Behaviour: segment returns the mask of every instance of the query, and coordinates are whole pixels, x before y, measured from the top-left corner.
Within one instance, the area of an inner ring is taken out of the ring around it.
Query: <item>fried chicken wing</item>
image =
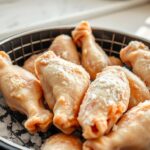
[[[0,51],[0,89],[6,101],[6,102],[11,109],[14,110],[18,111],[27,115],[28,119],[25,123],[25,127],[30,133],[34,133],[37,131],[46,131],[52,121],[52,115],[49,111],[45,109],[42,103],[42,89],[40,84],[36,77],[29,72],[20,67],[16,65],[12,65],[11,61],[9,57],[4,51]]]
[[[23,68],[27,70],[33,74],[36,75],[35,72],[35,70],[34,63],[38,56],[39,57],[42,53],[38,54],[35,54],[29,57],[25,62],[23,66]]]
[[[77,51],[77,49],[75,45],[70,36],[66,35],[60,35],[56,37],[48,49],[49,50],[53,51],[56,55],[64,59],[77,64],[80,64],[80,60],[79,55]],[[29,71],[35,75],[35,70],[34,63],[38,56],[42,55],[42,53],[38,53],[40,54],[35,54],[29,57],[25,62],[23,68],[24,68]]]
[[[47,139],[45,143],[42,146],[41,150],[82,150],[82,144],[80,140],[76,137],[75,136],[67,135],[60,133],[55,135],[54,135]]]
[[[110,66],[105,68],[102,72],[98,74],[95,80],[91,83],[80,107],[80,109],[78,117],[79,124],[80,124],[83,130],[83,134],[84,138],[88,139],[97,138],[109,132],[109,131],[126,110],[127,110],[130,96],[130,90],[128,81],[125,74],[122,70],[117,69],[113,66]]]
[[[50,50],[51,50],[58,56],[59,56],[64,59],[77,64],[80,64],[80,61],[78,52],[76,47],[71,37],[67,35],[62,34],[62,35],[57,36],[52,43],[49,49]]]
[[[148,87],[149,89],[150,87],[150,66],[149,68],[150,60],[150,52],[149,48],[142,43],[141,42],[133,41],[134,42],[130,42],[128,46],[122,49],[120,53],[120,56],[123,62],[127,64],[127,65],[132,67],[133,72],[139,76],[146,84]]]
[[[115,65],[119,66],[123,66],[123,65],[120,59],[114,56],[109,56],[109,59],[111,63],[111,65],[115,66]]]
[[[148,99],[150,99],[150,93],[144,82],[137,76],[133,73],[124,67],[117,66],[113,66],[117,69],[124,71],[129,82],[130,90],[130,97],[128,109],[130,109],[130,108],[135,106],[139,103],[144,101]]]
[[[78,111],[80,106],[80,104],[87,89],[89,85],[90,81],[88,73],[79,65],[70,62],[60,58],[55,55],[52,51],[48,51],[39,57],[38,58],[35,63],[36,71],[36,73],[40,80],[43,88],[45,97],[50,109],[52,109],[54,113],[53,124],[65,133],[68,134],[72,132],[78,125],[77,118]]]
[[[150,148],[150,104],[150,100],[140,103],[136,106],[134,107],[125,114],[117,124],[117,125],[114,126],[113,130],[109,135],[101,137],[101,138],[93,140],[89,140],[84,143],[83,150],[149,150]]]
[[[102,49],[96,42],[94,36],[93,36],[91,28],[88,22],[84,21],[77,25],[77,26],[72,33],[72,36],[74,41],[78,46],[82,48],[82,64],[84,68],[88,71],[91,77],[91,79],[95,79],[97,73],[101,72],[103,68],[104,68],[110,64],[111,64],[109,59],[108,57]]]

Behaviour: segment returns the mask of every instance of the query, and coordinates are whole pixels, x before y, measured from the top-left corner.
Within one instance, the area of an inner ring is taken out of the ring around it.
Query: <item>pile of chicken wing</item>
[[[7,104],[12,110],[21,112],[27,116],[27,119],[24,125],[29,132],[33,134],[37,132],[46,132],[52,124],[59,129],[61,133],[49,137],[41,147],[42,150],[129,150],[150,150],[150,63],[150,49],[142,43],[137,41],[131,41],[127,46],[120,50],[120,59],[113,56],[108,56],[102,48],[96,42],[90,26],[88,22],[82,20],[72,32],[72,37],[65,35],[60,35],[56,37],[46,52],[33,55],[26,60],[23,67],[13,65],[9,57],[4,51],[0,51],[0,90],[4,97]],[[74,131],[81,127],[84,140],[81,141],[79,137],[73,135]],[[123,63],[132,69],[132,73],[129,69],[123,67]],[[77,48],[81,49],[81,53],[77,52]]]

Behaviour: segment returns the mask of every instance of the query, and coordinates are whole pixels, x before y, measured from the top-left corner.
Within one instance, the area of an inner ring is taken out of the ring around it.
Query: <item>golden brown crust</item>
[[[133,66],[131,65],[132,61],[135,61],[131,59],[131,61],[129,58],[131,53],[137,51],[138,50],[142,50],[147,51],[148,49],[148,47],[141,42],[137,41],[131,41],[127,46],[122,49],[121,49],[120,53],[120,57],[123,62],[129,66]]]
[[[33,74],[36,75],[35,73],[35,69],[34,64],[35,60],[41,55],[41,53],[39,54],[35,54],[29,57],[24,63],[23,68],[27,70]]]
[[[150,75],[149,77],[150,71],[150,66],[149,68],[150,60],[150,52],[149,48],[142,43],[140,42],[134,41],[130,43],[129,44],[129,45],[121,50],[120,55],[121,58],[123,62],[132,67],[133,72],[141,78],[145,83],[148,87],[149,89],[150,87]]]
[[[114,126],[113,131],[106,136],[93,140],[89,140],[85,142],[83,146],[83,150],[114,150],[118,149],[141,150],[149,150],[150,140],[150,133],[149,135],[150,129],[149,125],[150,123],[150,102],[149,100],[139,104],[131,109],[124,115],[123,116],[117,124],[117,125]]]
[[[0,69],[0,88],[3,95],[6,101],[6,102],[11,109],[19,111],[22,113],[26,114],[28,118],[25,123],[26,128],[30,133],[34,133],[38,131],[42,131],[42,132],[46,131],[52,121],[52,114],[47,110],[43,107],[42,100],[42,90],[41,86],[39,82],[34,75],[20,67],[15,65],[13,65],[10,63],[5,62],[5,58],[0,60],[3,64],[3,68]],[[1,56],[1,51],[0,53],[0,58]]]
[[[78,116],[78,120],[83,130],[83,134],[84,138],[88,139],[97,138],[109,132],[112,127],[121,116],[127,110],[129,101],[130,94],[130,90],[128,81],[125,74],[122,70],[119,70],[112,66],[110,66],[105,68],[102,72],[98,74],[96,79],[92,82],[86,94],[80,107],[79,115]]]
[[[42,145],[41,150],[82,150],[82,144],[80,140],[78,140],[80,139],[76,137],[71,135],[67,135],[60,133],[55,135],[54,135],[48,138],[44,144]]]
[[[77,51],[77,49],[70,36],[66,35],[60,35],[56,37],[48,49],[49,50],[53,51],[56,55],[64,59],[72,62],[78,64],[80,64],[80,60],[79,55]],[[35,73],[35,69],[34,64],[35,60],[41,55],[43,54],[41,53],[37,54],[35,54],[29,57],[24,63],[23,68],[27,70],[33,74],[36,75]]]
[[[110,65],[110,61],[108,57],[104,51],[102,49],[96,42],[94,36],[93,36],[91,28],[88,22],[84,21],[83,21],[78,25],[77,25],[75,29],[72,32],[72,36],[75,43],[82,48],[82,64],[84,68],[88,71],[92,80],[94,80],[96,78],[96,74],[102,71],[102,69],[109,65]]]
[[[12,64],[11,60],[9,56],[10,55],[7,55],[4,51],[0,51],[0,68],[6,67],[5,66],[5,64]]]
[[[51,110],[52,109],[54,113],[54,115],[53,122],[55,126],[59,128],[62,131],[67,134],[69,134],[74,131],[77,126],[78,126],[77,115],[79,110],[80,104],[87,89],[89,85],[90,81],[88,73],[79,65],[70,62],[60,58],[55,55],[52,51],[48,51],[39,57],[36,61],[36,72],[41,82],[44,92],[45,98]]]
[[[113,66],[117,69],[121,70],[125,73],[128,80],[129,81],[130,89],[131,93],[130,91],[130,99],[128,109],[129,109],[135,106],[139,103],[144,101],[148,99],[150,99],[150,93],[144,82],[136,75],[124,67],[117,66]]]
[[[67,35],[62,34],[62,35],[57,36],[52,43],[48,50],[52,50],[56,55],[64,59],[77,64],[80,64],[80,61],[78,52],[76,47],[71,37]]]
[[[120,59],[114,56],[109,56],[109,59],[111,63],[111,65],[115,66],[115,65],[119,66],[123,66],[123,64]]]

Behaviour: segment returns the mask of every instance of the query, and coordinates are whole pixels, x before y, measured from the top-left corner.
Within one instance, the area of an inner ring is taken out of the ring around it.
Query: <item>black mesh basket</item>
[[[1,42],[0,43],[0,49],[3,50],[9,54],[14,64],[18,64],[18,65],[22,66],[24,62],[27,58],[33,54],[34,54],[45,51],[49,46],[55,37],[61,34],[66,34],[71,35],[71,31],[75,28],[71,27],[63,28],[59,27],[61,28],[57,28],[42,30],[40,31],[30,32],[14,36],[7,39]],[[39,133],[35,135],[30,135],[24,128],[22,124],[25,118],[25,116],[24,116],[19,113],[11,111],[5,104],[1,95],[0,104],[0,124],[6,123],[7,127],[8,132],[9,130],[9,134],[8,136],[4,134],[4,136],[0,137],[0,147],[4,149],[27,149],[32,147],[34,149],[39,149],[42,142],[45,139],[52,134],[59,132],[56,128],[52,126],[48,131],[47,133]],[[115,31],[102,29],[98,28],[93,28],[93,33],[96,38],[96,40],[106,52],[109,55],[111,55],[119,57],[119,53],[120,49],[124,47],[131,41],[136,40],[141,41],[150,47],[150,42],[147,41],[139,38],[135,36],[129,35],[124,33],[120,33]],[[37,140],[41,141],[40,142],[36,143]],[[15,127],[20,129],[18,129],[14,130]],[[11,141],[13,142],[9,142],[9,140]],[[19,146],[17,145],[21,145],[21,147]],[[79,133],[74,133],[77,134]],[[15,143],[17,144],[12,144]]]

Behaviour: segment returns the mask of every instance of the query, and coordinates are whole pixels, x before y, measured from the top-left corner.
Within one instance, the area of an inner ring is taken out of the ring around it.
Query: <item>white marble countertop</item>
[[[0,0],[0,18],[1,16],[0,23],[0,39],[4,39],[4,38],[14,34],[29,30],[31,29],[46,28],[53,26],[64,25],[75,24],[81,20],[85,19],[89,20],[93,26],[102,27],[118,30],[130,33],[135,34],[139,27],[144,24],[145,20],[150,14],[150,3],[141,4],[140,6],[130,7],[132,8],[126,9],[131,6],[129,4],[125,10],[125,8],[121,9],[123,3],[127,3],[133,1],[147,1],[145,0],[88,0],[54,0],[56,1],[50,0],[11,0]],[[60,19],[69,15],[68,19]],[[113,7],[113,6],[118,7],[116,12]],[[70,20],[71,16],[75,18],[75,20],[71,19]],[[105,12],[110,12],[108,14]],[[94,15],[92,17],[92,12]],[[95,9],[96,13],[94,14]],[[105,7],[107,11],[105,11]],[[80,17],[80,13],[82,14]]]
[[[121,11],[105,16],[96,18],[89,20],[92,25],[96,26],[103,27],[107,28],[121,31],[126,32],[131,34],[135,34],[140,27],[145,25],[148,18],[150,18],[150,3],[148,4],[134,8]]]
[[[30,24],[35,23],[41,22],[50,19],[55,19],[64,16],[73,14],[77,12],[81,12],[87,10],[88,10],[102,6],[101,7],[114,3],[117,3],[117,1],[111,0],[112,1],[104,0],[0,0],[0,26],[0,30],[4,32],[5,31],[10,29],[15,29],[19,27],[23,27]]]

